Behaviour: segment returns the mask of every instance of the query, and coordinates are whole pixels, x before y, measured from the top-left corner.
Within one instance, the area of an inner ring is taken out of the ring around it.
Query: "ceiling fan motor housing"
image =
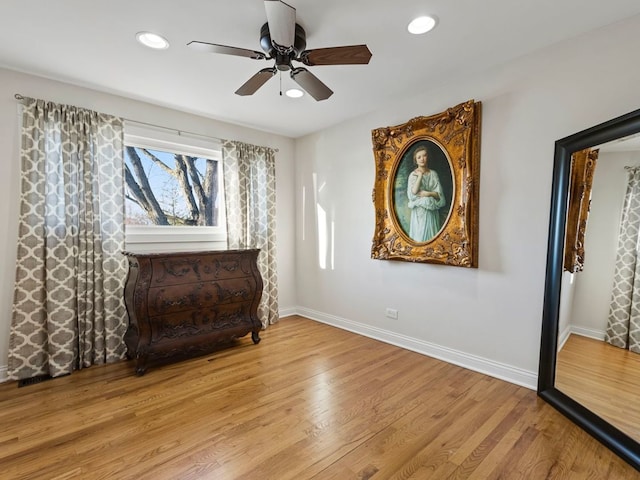
[[[262,49],[271,57],[275,59],[275,65],[278,70],[285,71],[292,69],[291,61],[299,56],[299,54],[305,50],[306,46],[306,32],[299,24],[295,23],[295,32],[294,45],[288,46],[282,46],[275,43],[271,39],[268,22],[262,26],[260,33],[260,44]]]

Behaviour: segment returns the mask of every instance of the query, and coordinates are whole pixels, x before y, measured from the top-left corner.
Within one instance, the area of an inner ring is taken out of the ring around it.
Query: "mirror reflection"
[[[640,237],[640,135],[636,134],[588,149],[599,150],[597,165],[592,177],[590,204],[587,198],[588,213],[581,224],[584,235],[582,268],[566,269],[562,277],[555,387],[640,443],[640,323],[640,262],[638,256]],[[567,235],[571,233],[571,219],[567,217]]]

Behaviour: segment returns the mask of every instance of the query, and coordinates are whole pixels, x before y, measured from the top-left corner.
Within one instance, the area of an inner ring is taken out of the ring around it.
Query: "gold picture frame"
[[[376,170],[372,197],[375,210],[375,229],[370,256],[374,259],[432,263],[472,268],[478,267],[479,166],[480,146],[481,103],[470,100],[440,113],[426,117],[416,117],[401,125],[373,129],[372,139]]]
[[[584,243],[590,207],[591,194],[594,174],[599,153],[599,149],[589,148],[573,153],[571,160],[571,167],[565,244],[564,261],[564,270],[572,273],[579,272],[584,269],[585,253]]]

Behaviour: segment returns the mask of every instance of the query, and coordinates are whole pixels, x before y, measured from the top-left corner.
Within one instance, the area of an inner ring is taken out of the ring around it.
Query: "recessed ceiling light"
[[[294,88],[287,90],[285,93],[288,97],[293,98],[299,98],[303,96],[304,94],[305,93],[301,90]]]
[[[136,39],[142,44],[150,48],[157,49],[167,49],[169,46],[169,42],[163,37],[157,34],[150,32],[138,32],[136,35]]]
[[[437,20],[435,16],[422,16],[416,18],[409,23],[408,27],[408,31],[413,34],[423,34],[428,32],[436,26]]]

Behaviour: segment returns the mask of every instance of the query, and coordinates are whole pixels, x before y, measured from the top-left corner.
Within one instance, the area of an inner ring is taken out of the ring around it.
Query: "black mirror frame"
[[[555,146],[548,246],[539,368],[537,393],[542,398],[638,470],[640,470],[640,443],[607,422],[588,409],[560,391],[555,386],[556,363],[562,276],[563,276],[564,244],[570,173],[571,155],[575,152],[640,132],[640,109],[556,141]]]

